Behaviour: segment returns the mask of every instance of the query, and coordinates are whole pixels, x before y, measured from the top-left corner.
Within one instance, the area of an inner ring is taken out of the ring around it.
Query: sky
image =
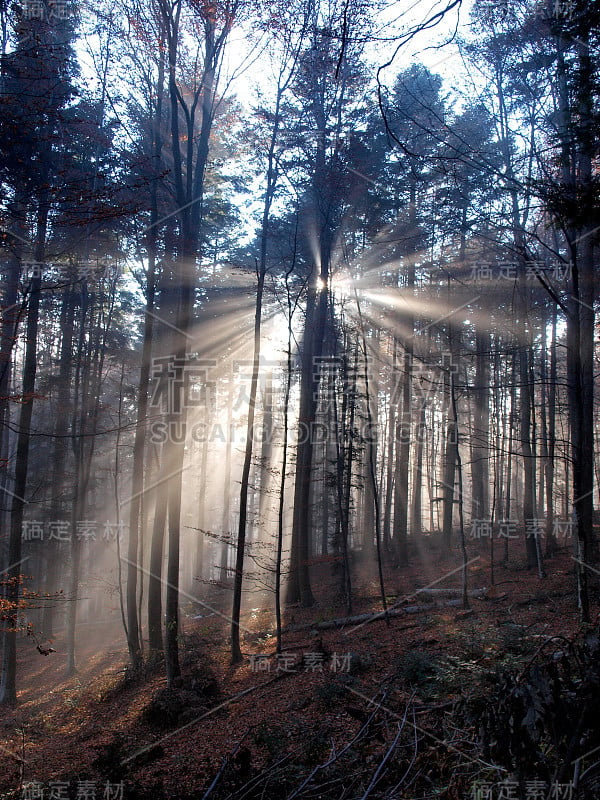
[[[391,64],[380,72],[381,84],[391,86],[397,74],[416,61],[421,62],[444,80],[447,92],[452,92],[461,82],[460,75],[464,68],[455,38],[466,33],[472,0],[464,0],[447,14],[431,29],[418,34],[405,45],[398,49],[398,37],[416,27],[445,8],[453,0],[420,0],[404,2],[393,1],[384,3],[373,22],[375,40],[367,45],[364,56],[373,77],[373,89],[378,69],[391,60]],[[227,53],[224,77],[235,75],[230,87],[239,102],[250,111],[260,94],[268,98],[272,69],[267,52],[259,46],[250,58],[247,53],[253,46],[243,30],[237,30],[231,38]],[[259,176],[250,193],[237,195],[233,200],[245,209],[245,225],[248,241],[252,238],[255,225],[252,216],[262,208],[260,198],[264,176]]]

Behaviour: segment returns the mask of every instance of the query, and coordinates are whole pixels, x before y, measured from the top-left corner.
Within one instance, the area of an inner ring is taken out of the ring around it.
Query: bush
[[[163,688],[156,693],[143,713],[144,721],[161,728],[171,727],[200,715],[206,711],[207,707],[202,698],[197,694],[188,690],[176,688]]]
[[[347,686],[354,683],[354,679],[348,675],[342,675],[318,687],[315,694],[317,698],[327,710],[333,708],[339,701],[348,697]]]
[[[420,651],[407,651],[399,660],[396,676],[409,686],[421,686],[435,679],[439,672],[439,665],[432,654]]]

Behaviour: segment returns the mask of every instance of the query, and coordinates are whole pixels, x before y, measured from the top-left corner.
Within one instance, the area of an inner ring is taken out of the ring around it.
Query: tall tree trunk
[[[313,438],[316,413],[316,396],[318,389],[318,373],[315,377],[316,349],[320,355],[321,343],[316,341],[316,328],[324,329],[324,322],[319,321],[322,316],[322,297],[328,295],[325,287],[318,292],[316,282],[316,275],[312,274],[308,290],[301,368],[298,440],[296,451],[296,473],[295,478],[290,566],[286,600],[288,604],[300,602],[305,607],[311,606],[314,602],[310,581],[308,566],[310,550],[311,490],[313,451]]]
[[[58,382],[57,405],[59,412],[56,416],[54,431],[52,490],[51,519],[60,519],[60,513],[64,508],[63,494],[66,463],[68,454],[68,442],[67,435],[71,412],[71,385],[73,354],[73,344],[76,294],[71,285],[64,289],[61,313],[61,327],[62,335]],[[59,564],[58,553],[60,542],[48,542],[49,547],[45,548],[45,591],[51,596],[57,589],[57,575]],[[54,612],[53,601],[49,600],[45,606],[42,619],[42,630],[46,638],[53,636]]]
[[[396,426],[397,455],[395,467],[394,486],[394,511],[392,531],[392,539],[399,566],[405,566],[408,562],[408,544],[407,540],[408,528],[409,483],[411,431],[412,375],[412,342],[405,350],[403,364],[401,407],[398,416]]]
[[[413,493],[411,517],[411,532],[413,536],[419,536],[422,532],[422,496],[423,474],[423,458],[424,444],[426,432],[426,404],[423,398],[421,405],[418,426],[416,433],[417,439],[416,448],[417,448],[415,464],[413,474]]]
[[[522,252],[522,234],[518,220],[518,208],[513,194],[513,208],[515,244],[520,255],[518,262],[517,295],[517,317],[519,324],[518,358],[519,378],[519,433],[523,470],[523,518],[525,526],[525,538],[528,569],[537,568],[539,576],[544,577],[541,553],[540,531],[537,520],[535,482],[535,454],[532,435],[532,413],[533,391],[531,376],[530,361],[532,357],[532,333],[529,320],[528,309],[529,289],[526,282],[527,264]]]
[[[381,534],[380,498],[377,481],[376,458],[377,454],[376,445],[376,419],[371,409],[376,407],[376,399],[372,400],[369,378],[369,360],[367,340],[363,318],[357,292],[355,291],[357,309],[360,326],[365,367],[365,389],[366,399],[368,440],[369,474],[373,506],[378,574],[381,599],[385,619],[388,627],[390,623],[387,611],[387,602],[384,582]],[[378,394],[375,390],[375,399]]]
[[[240,663],[243,659],[240,644],[240,633],[239,633],[245,554],[249,480],[252,461],[255,411],[260,361],[262,302],[266,269],[266,256],[265,263],[259,271],[256,298],[255,320],[254,325],[253,365],[248,408],[247,431],[244,458],[241,481],[239,515],[232,613],[231,640],[231,660],[232,664]]]
[[[472,504],[471,515],[473,519],[486,520],[489,512],[489,395],[490,331],[478,327],[476,334],[476,368],[474,392],[475,403],[472,448]]]
[[[74,392],[75,404],[80,397],[79,414],[73,413],[73,445],[75,460],[75,487],[71,518],[71,528],[72,534],[77,530],[78,521],[83,520],[90,480],[101,404],[104,363],[107,351],[107,335],[111,328],[115,302],[116,279],[112,282],[108,296],[101,290],[88,294],[87,281],[83,280],[77,366]],[[76,672],[76,659],[75,652],[80,572],[81,542],[78,535],[71,535],[71,546],[70,600],[67,616],[67,676]],[[85,342],[85,325],[88,307],[90,311],[89,325],[94,334]]]
[[[386,469],[386,490],[384,503],[383,524],[383,529],[382,533],[384,549],[388,555],[392,555],[391,528],[394,473],[395,442],[396,434],[396,405],[392,396],[392,392],[390,392],[388,404],[388,411]],[[396,371],[397,353],[397,341],[394,336],[393,346],[392,371],[392,385],[393,387],[394,377]]]
[[[597,227],[596,220],[586,214],[585,224],[578,229],[577,247],[572,252],[572,300],[567,325],[567,365],[571,436],[573,503],[577,541],[577,555],[576,568],[579,612],[582,622],[588,622],[590,616],[587,583],[587,571],[592,554],[593,530],[594,448],[594,333],[595,319],[594,306],[595,294],[594,233]],[[579,120],[577,164],[577,175],[579,194],[585,196],[594,191],[592,159],[595,155],[594,114],[593,100],[595,78],[589,43],[589,30],[583,26],[576,45],[578,66],[577,111]]]
[[[138,614],[138,584],[140,537],[144,535],[142,520],[142,499],[144,487],[145,440],[147,430],[148,392],[151,364],[154,323],[158,210],[157,181],[153,180],[151,186],[150,224],[147,231],[146,246],[148,262],[143,340],[140,370],[137,392],[137,411],[134,442],[129,517],[129,535],[127,557],[127,587],[126,594],[128,650],[131,668],[136,671],[140,668],[142,659],[140,620]],[[164,34],[161,33],[156,91],[157,97],[152,136],[152,165],[156,175],[160,174],[162,144],[161,128],[165,63],[164,56]]]
[[[264,287],[267,270],[267,262],[271,208],[277,185],[277,168],[275,152],[279,134],[281,104],[283,96],[283,89],[280,84],[278,89],[271,133],[267,162],[266,188],[263,208],[260,243],[260,258],[257,271],[257,287],[254,326],[253,355],[253,365],[249,400],[246,441],[240,491],[239,517],[232,611],[231,646],[231,658],[233,665],[242,661],[239,630],[241,608],[248,502],[249,481],[253,450],[255,409],[260,365],[262,310]]]
[[[166,482],[162,482],[155,488],[155,504],[149,566],[147,611],[149,644],[149,657],[154,660],[159,658],[163,651],[162,618],[162,579],[167,510],[167,487]],[[163,447],[162,459],[166,459],[166,447]]]
[[[230,490],[231,476],[232,449],[233,445],[232,437],[233,393],[233,385],[231,379],[228,384],[227,407],[227,427],[224,477],[222,515],[222,535],[220,559],[220,581],[226,585],[229,579],[229,571],[228,573],[230,547],[232,546],[231,517],[231,494]]]
[[[277,535],[277,542],[275,568],[275,603],[277,638],[277,652],[282,653],[281,588],[281,575],[284,533],[285,491],[286,485],[288,457],[289,409],[289,404],[291,391],[292,369],[292,343],[293,333],[292,320],[293,310],[289,282],[289,278],[294,265],[285,276],[287,307],[287,358],[283,413],[283,418],[281,472],[279,488]]]
[[[452,546],[456,470],[458,455],[458,433],[452,410],[453,372],[456,368],[457,349],[456,336],[453,324],[448,323],[448,342],[450,357],[450,362],[444,375],[444,383],[447,406],[447,421],[444,458],[443,464],[442,501],[442,512],[443,516],[442,535],[444,551],[448,554]]]
[[[167,45],[168,96],[170,105],[170,147],[173,160],[172,172],[179,223],[179,243],[174,271],[174,283],[178,298],[177,313],[172,349],[173,365],[172,375],[175,405],[168,415],[168,429],[186,431],[188,418],[184,374],[189,355],[189,345],[201,227],[204,213],[204,189],[212,126],[215,112],[216,76],[232,19],[223,20],[223,29],[217,34],[217,18],[211,13],[202,14],[203,28],[204,61],[200,80],[195,87],[189,104],[181,96],[178,72],[182,31],[181,26],[182,0],[176,0],[171,6],[161,5]],[[169,458],[163,460],[163,479],[167,480],[167,516],[168,538],[167,582],[165,604],[165,661],[167,684],[170,688],[180,676],[179,650],[179,590],[182,478],[185,456],[185,435],[171,441]],[[197,130],[197,110],[202,116]]]
[[[556,394],[557,372],[557,347],[556,343],[557,325],[557,307],[554,305],[552,315],[552,334],[550,346],[550,365],[549,380],[546,387],[547,393],[547,430],[544,437],[547,442],[545,464],[546,480],[545,484],[546,492],[546,555],[552,555],[557,546],[557,542],[554,530],[555,507],[554,502],[555,439],[556,431]]]
[[[11,605],[3,634],[2,671],[0,683],[0,704],[11,704],[16,703],[16,645],[17,611],[20,594],[20,576],[22,572],[22,532],[29,460],[30,436],[36,380],[39,312],[41,288],[41,275],[37,275],[31,280],[27,313],[26,340],[23,373],[22,398],[20,410],[15,467],[15,478],[11,509],[8,557],[8,568],[5,573],[9,582],[5,597]],[[43,262],[44,258],[47,226],[49,210],[47,193],[43,192],[37,210],[35,256],[36,262]]]
[[[8,466],[9,462],[10,410],[9,396],[12,373],[12,355],[16,340],[19,323],[24,308],[18,304],[19,279],[21,272],[21,260],[26,231],[25,195],[21,192],[17,192],[15,199],[9,207],[9,213],[13,221],[14,239],[12,256],[6,267],[6,275],[3,281],[2,314],[2,325],[0,332],[0,490],[5,498],[11,496],[6,492],[10,479]],[[8,514],[2,501],[0,513],[0,523],[3,523]]]
[[[404,370],[402,388],[402,410],[399,416],[399,429],[400,433],[394,483],[394,505],[393,538],[400,565],[406,565],[408,560],[409,484],[411,447],[412,441],[411,431],[412,419],[412,381],[414,346],[414,315],[412,298],[415,285],[415,261],[417,249],[417,233],[416,176],[411,175],[408,216],[409,234],[413,239],[409,244],[409,253],[405,263],[406,277],[406,311],[402,317],[401,322],[404,333]]]
[[[508,522],[511,518],[512,504],[513,468],[514,461],[513,456],[514,428],[515,419],[517,370],[517,353],[513,352],[512,360],[510,390],[510,409],[508,415],[508,445],[507,449],[506,488],[504,511],[504,520]],[[509,539],[507,534],[504,539],[503,558],[503,562],[506,566],[508,562],[509,546]]]

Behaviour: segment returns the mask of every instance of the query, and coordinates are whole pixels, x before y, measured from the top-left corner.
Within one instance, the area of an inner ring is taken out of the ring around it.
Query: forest
[[[595,386],[600,369],[595,313],[600,216],[600,2],[594,0],[136,0],[18,0],[0,3],[0,799],[5,800],[318,800],[596,800],[600,795],[600,424]]]

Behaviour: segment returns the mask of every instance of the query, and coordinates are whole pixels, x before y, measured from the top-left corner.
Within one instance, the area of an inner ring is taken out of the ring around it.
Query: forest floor
[[[347,616],[328,566],[317,582],[317,604],[310,609],[287,608],[284,622],[303,629],[284,633],[282,655],[276,657],[273,610],[256,608],[243,615],[243,665],[230,666],[227,621],[215,614],[194,619],[203,609],[186,609],[181,646],[182,682],[178,688],[168,692],[161,664],[134,679],[128,675],[125,637],[101,626],[81,626],[77,676],[64,678],[64,641],[58,636],[52,645],[57,651],[44,658],[27,638],[19,639],[18,706],[4,712],[0,728],[0,797],[71,798],[93,800],[116,798],[237,798],[350,798],[483,798],[476,786],[515,781],[511,798],[544,797],[529,793],[534,780],[559,787],[572,784],[573,770],[565,768],[575,740],[559,738],[545,718],[559,713],[549,698],[556,690],[531,680],[532,665],[582,657],[578,644],[586,633],[578,624],[571,552],[564,549],[547,561],[545,579],[524,568],[524,552],[514,546],[508,565],[495,567],[495,586],[490,586],[489,554],[486,545],[468,570],[469,589],[486,588],[485,594],[470,599],[470,609],[445,605],[449,597],[417,591],[433,583],[438,590],[461,586],[458,556],[445,559],[438,553],[427,559],[413,552],[410,567],[385,574],[388,605],[409,610],[386,621],[381,616],[368,623],[317,631],[318,623]],[[365,574],[355,580],[353,614],[381,612],[377,576]],[[575,690],[569,702],[590,705],[573,676]],[[501,705],[510,694],[518,705],[501,718]],[[598,613],[597,590],[592,588],[592,620]],[[585,733],[580,716],[576,745]],[[595,745],[594,730],[583,743]]]

